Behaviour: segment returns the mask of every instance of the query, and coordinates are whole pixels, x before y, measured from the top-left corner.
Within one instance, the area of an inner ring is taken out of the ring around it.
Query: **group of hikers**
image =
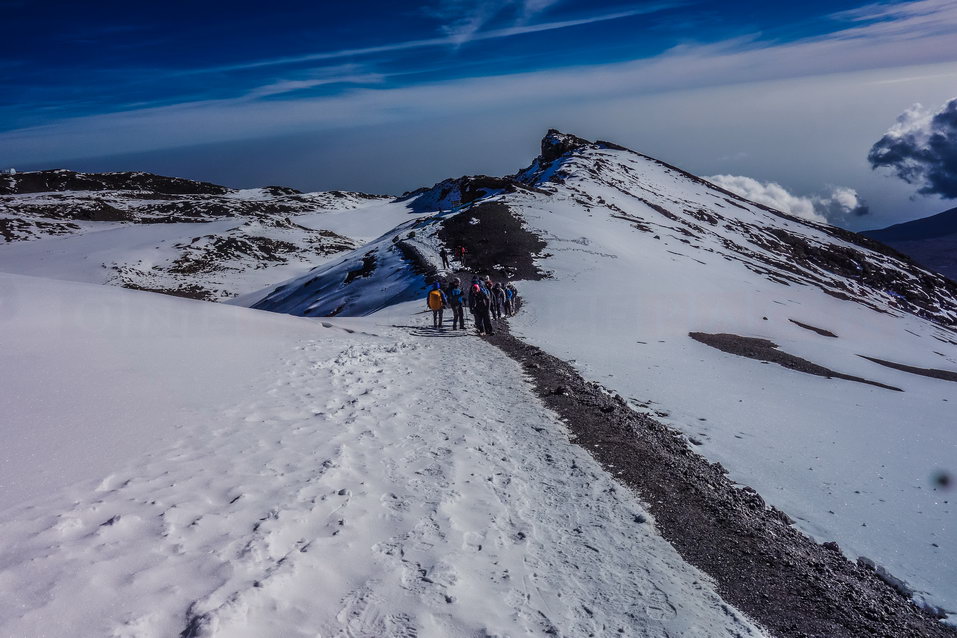
[[[444,309],[449,308],[452,312],[452,329],[465,329],[464,309],[467,307],[472,315],[476,329],[480,335],[494,335],[492,320],[512,316],[517,309],[517,291],[512,283],[493,282],[488,276],[483,280],[474,275],[469,286],[463,289],[460,277],[453,277],[444,287],[438,279],[432,284],[427,296],[427,304],[433,315],[433,328],[443,328]]]

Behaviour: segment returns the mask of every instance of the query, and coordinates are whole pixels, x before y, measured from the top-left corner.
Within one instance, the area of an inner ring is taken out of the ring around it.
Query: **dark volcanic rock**
[[[444,221],[438,236],[452,255],[456,255],[458,247],[463,246],[466,250],[466,266],[477,272],[507,279],[517,278],[537,280],[546,276],[536,265],[535,260],[546,247],[546,243],[532,232],[525,228],[508,206],[498,202],[482,202]]]
[[[796,325],[805,329],[816,333],[822,336],[833,338],[837,338],[838,336],[832,332],[824,329],[819,328],[793,319],[789,319],[790,322]],[[766,316],[764,319],[767,320]]]
[[[748,337],[730,334],[712,334],[697,332],[693,332],[688,335],[695,340],[727,353],[771,363],[776,363],[786,368],[808,374],[830,378],[837,378],[872,385],[890,390],[901,391],[901,389],[858,377],[837,372],[804,359],[778,350],[778,346],[767,339]]]
[[[66,191],[141,190],[164,194],[223,194],[230,192],[228,188],[210,183],[140,172],[82,173],[61,169],[54,169],[9,175],[0,180],[0,194],[18,194]]]
[[[541,143],[541,153],[540,157],[543,162],[551,162],[568,153],[581,148],[590,147],[593,143],[577,136],[563,133],[555,129],[549,129]]]
[[[937,369],[923,368],[897,363],[863,355],[857,355],[863,358],[883,366],[921,376],[956,382],[957,382],[957,372]]]
[[[412,208],[417,211],[426,211],[450,209],[454,207],[466,205],[495,194],[502,193],[511,193],[521,190],[530,191],[535,189],[510,177],[496,177],[484,175],[477,175],[445,180],[429,188],[423,188],[405,194],[397,201],[410,201]]]

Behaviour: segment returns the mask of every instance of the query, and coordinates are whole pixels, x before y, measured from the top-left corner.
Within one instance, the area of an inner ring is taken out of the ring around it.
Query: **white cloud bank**
[[[808,196],[795,195],[776,182],[762,182],[750,177],[729,175],[716,175],[705,178],[723,188],[750,200],[798,217],[816,222],[843,225],[850,219],[868,214],[869,210],[867,205],[854,189],[846,187],[830,187],[829,191],[823,194]]]

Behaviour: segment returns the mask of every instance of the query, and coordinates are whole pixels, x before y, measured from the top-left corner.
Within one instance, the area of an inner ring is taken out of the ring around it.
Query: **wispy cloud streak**
[[[377,46],[345,49],[292,56],[264,59],[234,64],[185,70],[177,73],[181,75],[205,74],[246,70],[356,57],[426,48],[455,46],[462,43],[462,35],[454,33],[439,37],[398,42]],[[469,41],[485,41],[568,28],[655,13],[674,7],[676,3],[659,3],[616,12],[599,14],[582,18],[531,24],[520,24],[498,29],[474,32],[469,37]]]
[[[460,45],[472,40],[492,21],[502,14],[507,12],[512,14],[512,27],[525,25],[535,18],[560,2],[562,0],[440,0],[439,4],[426,10],[429,15],[447,21],[442,29],[455,45]]]
[[[545,115],[565,106],[629,98],[677,90],[770,81],[843,72],[957,61],[957,17],[947,3],[924,3],[920,12],[895,13],[893,30],[881,22],[866,22],[822,36],[784,44],[771,44],[751,38],[700,45],[685,45],[652,57],[625,62],[409,84],[378,82],[392,76],[371,74],[372,65],[340,66],[341,75],[319,76],[300,75],[265,81],[236,98],[187,102],[176,105],[64,120],[40,127],[0,133],[0,143],[23,161],[68,157],[95,147],[110,147],[113,152],[143,150],[193,144],[409,120],[424,121],[436,117],[469,118],[476,113],[535,108]],[[480,33],[477,37],[490,38],[583,23],[579,20],[513,27]],[[303,57],[255,62],[255,66],[276,66],[293,61],[327,60],[348,55],[342,51]],[[349,84],[349,88],[326,95],[282,95],[334,82]],[[449,37],[380,47],[354,50],[366,53],[416,46],[449,45]],[[868,37],[848,37],[848,31],[871,30]],[[636,12],[588,17],[591,22]],[[926,15],[935,11],[932,31]]]

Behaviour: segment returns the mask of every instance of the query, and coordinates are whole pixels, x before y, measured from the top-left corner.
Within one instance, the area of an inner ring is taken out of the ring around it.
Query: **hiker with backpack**
[[[442,290],[439,281],[435,281],[427,297],[427,307],[432,310],[433,318],[433,328],[441,328],[443,320],[443,311],[448,302],[446,295]]]
[[[443,246],[439,252],[443,265],[444,270],[449,268],[449,254],[446,248]]]
[[[453,313],[453,323],[452,330],[459,328],[465,330],[464,318],[465,294],[461,287],[461,281],[457,276],[451,281],[446,294],[451,309]]]
[[[511,284],[507,284],[504,288],[505,298],[503,304],[506,318],[512,316],[513,312],[513,305],[512,303],[514,295],[514,290]]]
[[[474,316],[476,323],[476,327],[480,335],[494,335],[494,331],[492,327],[490,313],[492,301],[488,292],[483,289],[479,283],[473,283],[469,299],[470,309]]]
[[[496,319],[501,319],[505,313],[506,292],[501,282],[496,282],[493,287],[492,291],[494,314]]]
[[[518,296],[517,291],[513,283],[509,283],[507,286],[508,300],[509,307],[508,316],[512,316],[517,312],[518,308]]]

